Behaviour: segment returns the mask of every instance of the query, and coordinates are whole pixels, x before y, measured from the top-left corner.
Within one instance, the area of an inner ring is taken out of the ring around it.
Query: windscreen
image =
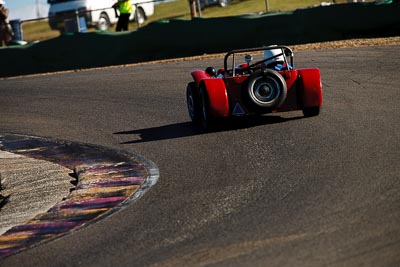
[[[252,51],[254,52],[240,53],[236,53],[229,56],[227,60],[227,66],[229,70],[233,69],[234,67],[238,67],[238,65],[246,63],[248,63],[252,64],[257,62],[263,60],[263,52],[261,51]]]

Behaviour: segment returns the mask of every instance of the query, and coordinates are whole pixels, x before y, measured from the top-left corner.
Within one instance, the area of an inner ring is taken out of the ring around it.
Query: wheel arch
[[[299,72],[299,82],[303,93],[302,98],[302,102],[304,107],[318,107],[322,106],[322,84],[321,80],[320,71],[318,68],[310,68],[308,69],[302,69],[298,70]]]
[[[101,29],[101,22],[102,18],[104,18],[106,23],[105,28],[106,31],[112,24],[111,19],[109,15],[106,11],[103,11],[99,13],[98,19],[96,24],[95,25],[97,29]]]
[[[200,82],[204,79],[206,79],[210,78],[210,75],[208,74],[204,71],[200,70],[196,70],[192,72],[191,73],[192,77],[197,86],[199,86]]]
[[[216,117],[227,117],[230,115],[229,108],[229,103],[228,96],[225,84],[222,78],[209,78],[207,79],[202,79],[199,83],[199,88],[204,88],[207,94],[209,102],[210,114]]]
[[[133,10],[132,15],[132,20],[137,22],[138,20],[139,19],[135,16],[138,14],[138,15],[142,15],[143,17],[143,21],[140,23],[142,23],[148,19],[148,17],[144,8],[140,5],[137,6],[137,12],[136,9]]]
[[[144,8],[140,5],[138,7],[139,12],[140,11],[141,11],[146,21],[148,18],[148,17]]]

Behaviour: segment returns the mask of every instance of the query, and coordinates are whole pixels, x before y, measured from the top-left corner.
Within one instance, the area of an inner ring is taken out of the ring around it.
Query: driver
[[[264,51],[264,59],[270,59],[264,62],[267,68],[275,69],[273,70],[279,71],[285,69],[293,69],[290,65],[286,63],[282,49],[269,49]]]

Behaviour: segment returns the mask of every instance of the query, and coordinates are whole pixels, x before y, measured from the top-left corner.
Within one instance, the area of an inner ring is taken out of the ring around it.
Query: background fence
[[[227,6],[222,8],[217,4],[217,0],[207,0],[210,5],[201,11],[199,8],[201,0],[194,0],[197,4],[194,15],[189,0],[158,0],[154,1],[147,1],[155,4],[155,12],[153,16],[149,17],[145,23],[139,24],[136,22],[130,22],[129,30],[135,30],[148,24],[155,21],[169,20],[173,18],[188,19],[201,16],[206,18],[210,18],[231,16],[235,16],[252,13],[260,13],[295,10],[295,9],[318,5],[328,1],[310,0],[296,0],[292,1],[270,0],[234,0]],[[37,19],[25,20],[17,20],[13,21],[16,32],[20,34],[20,39],[30,42],[44,40],[60,36],[60,32],[55,30],[51,30],[48,23],[49,17],[42,17]],[[349,0],[330,0],[336,3],[347,3]],[[88,31],[94,31],[97,29],[89,28]],[[113,31],[113,27],[108,30]],[[374,2],[371,0],[365,2]],[[72,14],[73,18],[76,14]],[[76,28],[76,26],[71,28]]]

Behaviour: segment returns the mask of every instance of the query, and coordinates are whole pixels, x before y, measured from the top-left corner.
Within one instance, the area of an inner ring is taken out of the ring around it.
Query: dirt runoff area
[[[379,46],[400,45],[400,36],[396,36],[394,37],[372,38],[367,38],[353,39],[333,41],[313,43],[308,44],[294,45],[289,45],[293,51],[312,50],[331,49],[346,48],[368,46]],[[218,58],[224,57],[226,53],[220,53],[216,54],[207,54],[199,56],[194,56],[182,58],[169,59],[163,60],[159,60],[148,62],[128,64],[122,66],[130,66],[150,64],[158,64],[170,62],[176,62],[188,60],[196,60]],[[114,67],[122,67],[120,66],[111,66]]]
[[[342,40],[316,43],[297,45],[290,46],[295,50],[298,51],[304,50],[323,49],[329,49],[346,48],[366,46],[381,46],[396,45],[400,45],[400,35],[395,37],[376,38],[358,39]]]

